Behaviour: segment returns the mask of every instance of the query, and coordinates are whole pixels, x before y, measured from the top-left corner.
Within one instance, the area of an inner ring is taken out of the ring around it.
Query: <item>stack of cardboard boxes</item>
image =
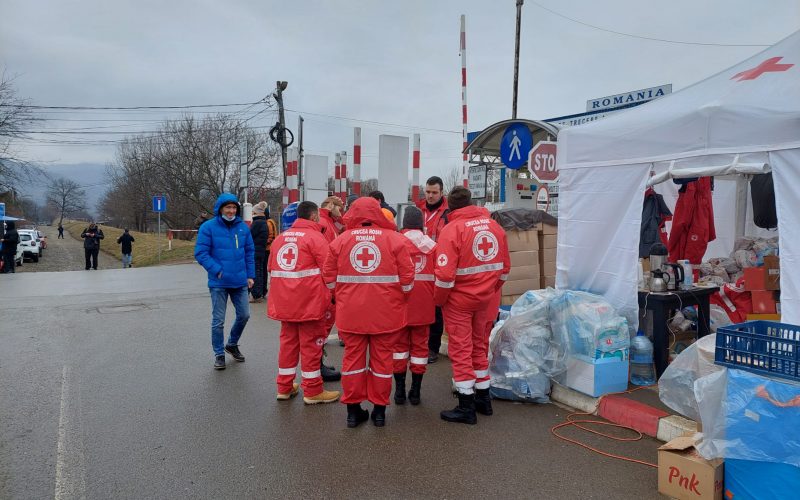
[[[748,320],[755,320],[759,319],[779,321],[780,317],[780,269],[779,256],[765,256],[763,266],[744,269],[744,284],[745,290],[750,291],[753,305],[753,314],[748,316]]]
[[[524,293],[529,290],[535,290],[549,286],[553,287],[555,280],[556,227],[541,223],[526,231],[510,230],[506,231],[511,261],[511,268],[508,279],[502,289],[501,305],[511,305]]]

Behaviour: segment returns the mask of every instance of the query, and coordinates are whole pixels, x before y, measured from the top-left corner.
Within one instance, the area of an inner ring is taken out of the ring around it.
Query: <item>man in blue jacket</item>
[[[242,362],[246,360],[238,348],[238,342],[249,319],[248,289],[253,286],[255,276],[254,245],[250,230],[241,217],[241,207],[236,197],[229,193],[222,193],[214,205],[214,217],[203,223],[199,229],[195,249],[195,259],[208,271],[208,283],[212,305],[211,338],[215,359],[214,368],[220,370],[225,368],[225,351],[237,361]],[[224,339],[224,324],[228,297],[235,308],[236,316],[227,343],[223,343]]]

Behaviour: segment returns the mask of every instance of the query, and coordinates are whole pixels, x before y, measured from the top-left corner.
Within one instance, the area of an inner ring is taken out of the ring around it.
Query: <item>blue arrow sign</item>
[[[167,208],[167,201],[165,196],[160,195],[158,196],[153,196],[153,205],[152,212],[166,212]]]
[[[520,123],[512,123],[506,129],[501,140],[500,145],[501,161],[507,167],[513,169],[519,169],[527,163],[529,153],[533,145],[533,138],[526,124]]]

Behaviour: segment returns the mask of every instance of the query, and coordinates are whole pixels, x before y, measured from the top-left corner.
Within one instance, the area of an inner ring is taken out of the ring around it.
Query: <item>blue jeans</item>
[[[122,264],[123,268],[127,268],[130,267],[132,260],[132,254],[124,254],[123,252],[122,257]]]
[[[215,355],[224,355],[224,327],[228,298],[229,296],[237,314],[230,332],[227,345],[236,346],[250,317],[248,298],[248,286],[238,288],[209,288],[212,305],[211,337],[212,347]]]

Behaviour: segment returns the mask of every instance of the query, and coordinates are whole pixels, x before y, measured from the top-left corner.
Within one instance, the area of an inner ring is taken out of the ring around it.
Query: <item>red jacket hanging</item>
[[[712,177],[702,177],[695,181],[686,183],[681,190],[676,206],[668,246],[670,262],[676,262],[682,259],[687,259],[693,264],[701,264],[709,242],[716,240],[712,199]]]

